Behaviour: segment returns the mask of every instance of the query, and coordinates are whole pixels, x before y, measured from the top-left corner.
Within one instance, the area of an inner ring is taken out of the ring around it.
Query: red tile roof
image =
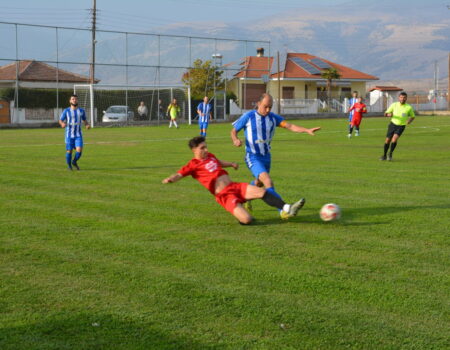
[[[237,77],[256,78],[261,78],[262,75],[267,75],[270,73],[271,67],[274,61],[273,57],[267,57],[247,56],[241,64],[243,66],[240,72],[234,75]]]
[[[305,53],[288,53],[286,56],[285,69],[280,72],[280,78],[305,79],[322,79],[320,74],[311,74],[293,62],[290,58],[298,57],[305,60],[317,69],[323,70],[310,61],[315,58],[316,58],[328,63],[331,67],[336,69],[341,75],[341,79],[348,80],[378,80],[378,77],[364,73],[319,57]],[[241,65],[243,66],[240,72],[238,72],[234,77],[247,78],[260,78],[264,75],[277,70],[277,67],[272,67],[272,64],[276,63],[273,57],[262,57],[250,56],[245,58]],[[278,73],[269,74],[271,78],[278,78]],[[283,69],[283,62],[281,62],[281,69]]]
[[[58,73],[58,82],[84,83],[89,83],[90,79],[88,77],[80,75],[57,68],[44,63],[31,60],[19,61],[19,80],[24,81],[47,82],[56,82],[56,78]],[[0,67],[0,80],[16,80],[16,62]],[[99,82],[99,79],[94,82]]]
[[[403,89],[395,86],[375,86],[369,90],[370,92],[375,90],[386,91],[403,91]]]

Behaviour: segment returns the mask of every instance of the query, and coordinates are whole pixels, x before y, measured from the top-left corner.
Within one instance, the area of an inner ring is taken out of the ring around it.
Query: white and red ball
[[[340,219],[341,215],[341,211],[340,207],[336,204],[332,203],[328,203],[328,204],[323,205],[320,211],[320,218],[324,221],[334,221]]]

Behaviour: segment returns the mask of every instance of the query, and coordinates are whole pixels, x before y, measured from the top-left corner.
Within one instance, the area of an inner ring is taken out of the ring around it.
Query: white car
[[[134,116],[134,112],[127,106],[119,105],[114,105],[116,106],[111,106],[107,108],[107,110],[103,112],[102,122],[125,122],[131,120],[133,120]]]

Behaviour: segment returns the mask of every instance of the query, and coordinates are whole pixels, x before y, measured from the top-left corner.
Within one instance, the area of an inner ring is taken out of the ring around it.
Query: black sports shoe
[[[388,161],[392,161],[392,155],[388,155],[387,158]]]
[[[388,158],[386,156],[382,156],[378,159],[381,161],[384,161]]]
[[[72,162],[72,165],[78,170],[80,170],[79,165],[78,167],[77,162]]]

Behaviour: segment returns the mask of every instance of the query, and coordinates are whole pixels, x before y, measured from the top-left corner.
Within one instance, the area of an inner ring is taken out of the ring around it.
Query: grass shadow
[[[80,314],[71,316],[57,315],[53,317],[41,318],[39,322],[34,321],[20,326],[12,327],[3,327],[0,336],[0,346],[1,350],[14,349],[108,349],[157,349],[161,350],[168,349],[184,349],[188,350],[213,349],[222,349],[222,346],[202,344],[187,337],[179,337],[159,330],[164,327],[149,320],[140,323],[127,319],[122,319],[116,315],[96,314]]]

